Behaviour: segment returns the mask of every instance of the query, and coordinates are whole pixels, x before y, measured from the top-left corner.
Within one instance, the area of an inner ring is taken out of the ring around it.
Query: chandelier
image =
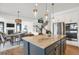
[[[47,4],[46,2],[46,7],[44,16],[47,21],[48,18],[48,13]]]
[[[52,3],[53,9],[53,17],[51,18],[55,19],[54,14],[54,3]]]
[[[19,15],[20,11],[17,11],[18,17],[17,19],[15,19],[16,24],[21,24],[22,20],[20,18],[19,20]]]
[[[47,2],[45,6],[44,16],[45,20],[48,20],[49,12],[48,14],[49,10],[48,12],[48,7]],[[35,3],[33,10],[34,17],[36,18],[38,12],[38,8],[37,10],[38,5],[39,4]],[[53,20],[54,18],[54,3],[52,3],[53,9]]]
[[[34,17],[38,16],[37,15],[38,10],[37,7],[37,2],[34,6],[33,11]]]

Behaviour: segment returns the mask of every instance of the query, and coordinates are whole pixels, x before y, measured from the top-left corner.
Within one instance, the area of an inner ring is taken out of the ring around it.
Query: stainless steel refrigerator
[[[54,35],[64,35],[65,33],[65,26],[64,22],[55,22],[57,23],[53,23],[53,28],[52,26],[53,34]]]

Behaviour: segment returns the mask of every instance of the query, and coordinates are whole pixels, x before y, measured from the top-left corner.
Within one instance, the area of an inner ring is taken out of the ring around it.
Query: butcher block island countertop
[[[39,35],[35,36],[23,37],[23,40],[31,43],[43,49],[45,49],[46,48],[52,44],[53,44],[58,41],[64,38],[66,36],[64,35],[54,35],[50,37],[45,35]]]

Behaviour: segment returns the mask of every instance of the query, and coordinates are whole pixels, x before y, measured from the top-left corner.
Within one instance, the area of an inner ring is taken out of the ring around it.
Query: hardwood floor
[[[66,48],[65,54],[68,55],[79,55],[79,48],[75,46],[67,45]]]
[[[2,52],[0,52],[1,55],[23,55],[23,48],[22,47],[19,47],[12,49]],[[68,45],[66,47],[65,55],[79,55],[79,48],[74,46]]]
[[[1,55],[23,55],[23,48],[22,47],[19,47],[12,49],[2,52],[0,52]]]

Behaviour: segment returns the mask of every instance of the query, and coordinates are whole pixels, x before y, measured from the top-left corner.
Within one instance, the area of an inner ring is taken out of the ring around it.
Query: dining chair
[[[10,42],[10,44],[11,44],[10,40],[12,39],[7,39],[9,38],[5,35],[7,34],[0,34],[0,46],[2,43],[3,47],[4,47],[6,43],[6,42]]]
[[[13,46],[14,45],[13,38],[8,36],[7,35],[6,40],[9,42],[11,42],[9,43]]]
[[[0,34],[0,43],[3,44],[3,48],[5,44],[6,42],[6,38],[5,40],[2,34]]]

